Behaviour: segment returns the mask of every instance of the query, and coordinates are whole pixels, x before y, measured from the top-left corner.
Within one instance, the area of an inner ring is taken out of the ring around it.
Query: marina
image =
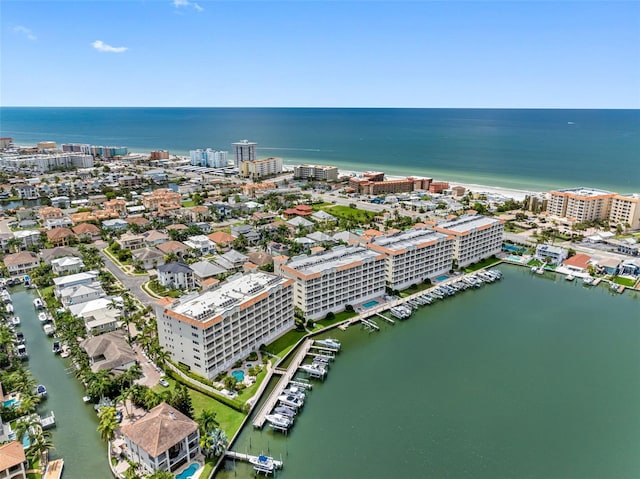
[[[338,368],[332,369],[330,381],[314,383],[313,401],[296,422],[294,432],[286,436],[267,429],[245,428],[231,449],[257,455],[262,451],[286,459],[286,467],[277,473],[280,478],[427,477],[468,477],[468,471],[474,471],[474,478],[519,477],[631,477],[640,467],[634,445],[640,440],[640,420],[635,413],[640,397],[640,367],[637,362],[638,322],[636,293],[615,294],[607,288],[577,288],[560,275],[531,276],[526,268],[501,266],[505,279],[491,288],[471,288],[454,301],[435,301],[430,307],[414,310],[411,320],[383,326],[384,334],[367,335],[357,328],[332,332],[343,345]],[[254,472],[250,464],[228,462],[216,478],[248,477]],[[613,445],[606,437],[623,435],[630,440]],[[478,304],[502,304],[502,308],[478,308]],[[322,444],[322,456],[309,444]],[[394,386],[383,387],[392,377]],[[355,443],[362,454],[353,454]],[[401,435],[402,441],[389,440]],[[552,453],[563,449],[563,456]],[[566,456],[576,459],[567,464]]]

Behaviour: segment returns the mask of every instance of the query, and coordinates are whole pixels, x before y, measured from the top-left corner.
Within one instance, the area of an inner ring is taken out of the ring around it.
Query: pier
[[[392,319],[378,312],[375,313],[375,314],[391,324],[395,324],[395,321]]]
[[[360,320],[362,324],[368,327],[369,328],[374,329],[377,331],[381,330],[380,329],[380,327],[375,323],[374,322],[364,318],[361,318]]]
[[[55,459],[57,460],[50,461],[47,465],[45,472],[42,479],[60,479],[63,469],[64,463],[63,459]]]
[[[291,380],[311,348],[312,344],[312,340],[307,339],[296,354],[286,371],[282,375],[276,386],[267,399],[262,407],[257,414],[253,422],[253,426],[256,428],[262,428],[266,420],[265,418],[276,405],[279,397],[286,386]]]
[[[257,462],[259,456],[253,456],[253,455],[235,452],[235,451],[228,450],[225,452],[225,456],[232,459],[252,463]],[[276,469],[283,469],[283,461],[273,459],[273,463]]]

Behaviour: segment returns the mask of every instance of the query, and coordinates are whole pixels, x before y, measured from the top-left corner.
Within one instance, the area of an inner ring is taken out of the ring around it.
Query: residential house
[[[116,330],[120,327],[121,323],[120,318],[121,314],[121,310],[116,306],[118,297],[103,297],[82,303],[70,305],[67,309],[76,317],[84,319],[86,328],[88,333],[95,335]]]
[[[43,226],[47,220],[60,219],[64,217],[64,214],[61,208],[50,206],[46,206],[38,210],[38,218]]]
[[[216,246],[214,242],[210,240],[207,236],[203,235],[196,235],[188,238],[184,243],[186,245],[190,248],[196,251],[200,255],[205,255],[216,252]]]
[[[108,230],[116,230],[123,231],[128,228],[128,223],[121,219],[117,218],[115,219],[111,219],[102,221],[102,228]]]
[[[140,249],[146,247],[144,242],[145,238],[143,235],[137,235],[125,233],[120,236],[120,238],[115,241],[119,244],[122,249],[135,250]]]
[[[76,238],[75,234],[68,228],[56,228],[48,231],[46,233],[48,241],[54,246],[65,246],[71,244]]]
[[[186,221],[191,222],[199,222],[209,220],[212,216],[210,212],[208,207],[204,206],[194,206],[196,207],[186,208],[182,209],[182,214]]]
[[[38,267],[40,263],[39,257],[34,253],[30,251],[22,251],[22,252],[6,255],[4,259],[4,263],[10,276],[23,275]]]
[[[25,455],[25,450],[23,446],[20,442],[14,440],[0,446],[0,479],[27,479],[27,459]]]
[[[174,472],[197,457],[200,453],[198,424],[177,410],[165,403],[161,404],[152,409],[143,417],[122,427],[121,431],[125,441],[125,453],[132,462],[138,463],[150,473],[157,471],[167,471]]]
[[[73,224],[72,220],[68,217],[61,217],[63,218],[47,219],[44,224],[44,225],[47,230],[51,230],[57,228],[70,228]]]
[[[78,304],[107,296],[99,282],[93,282],[95,283],[76,285],[57,290],[56,295],[64,306],[68,306],[74,304]]]
[[[145,240],[144,241],[146,245],[150,247],[157,246],[170,240],[170,236],[165,233],[155,230],[151,230],[144,233]]]
[[[227,270],[216,263],[205,260],[188,265],[193,272],[196,285],[203,288],[211,285],[211,281],[206,281],[219,275],[227,273]]]
[[[63,275],[79,273],[85,266],[82,258],[74,256],[66,256],[64,257],[56,258],[51,261],[52,270],[54,274],[59,276]]]
[[[72,228],[72,230],[79,240],[84,240],[95,241],[101,239],[101,232],[100,228],[93,224],[89,223],[82,223]]]
[[[112,374],[117,374],[125,372],[137,362],[136,354],[128,343],[123,333],[119,331],[115,331],[88,338],[80,343],[81,348],[86,352],[89,357],[91,364],[91,371],[96,372],[102,370],[107,370],[112,372]]]
[[[10,248],[9,241],[13,239],[14,239],[14,237],[13,233],[9,232],[10,233],[0,233],[0,248],[2,252],[6,253],[10,252]]]
[[[231,234],[237,238],[241,235],[244,236],[248,243],[252,245],[260,241],[261,237],[260,233],[253,228],[252,226],[248,225],[238,225],[231,227]]]
[[[68,256],[80,256],[78,249],[71,247],[57,247],[49,249],[43,249],[39,252],[42,259],[45,263],[50,264],[53,259]]]
[[[275,256],[279,256],[283,255],[288,256],[289,254],[289,246],[285,244],[274,242],[270,242],[267,246],[267,251],[270,255]]]
[[[313,212],[310,216],[311,219],[317,222],[321,223],[321,222],[334,224],[337,223],[337,218],[331,215],[325,211],[323,210],[318,210],[320,211]]]
[[[165,264],[164,253],[155,248],[143,247],[132,252],[133,257],[138,260],[142,262],[142,267],[146,270],[154,269],[161,265]]]
[[[174,254],[182,259],[189,251],[189,247],[182,243],[178,241],[168,241],[157,245],[156,247],[162,252],[166,255]]]
[[[638,277],[640,274],[640,266],[636,262],[627,260],[623,262],[620,266],[619,275],[623,276]]]
[[[588,255],[579,253],[575,255],[564,260],[562,264],[565,268],[573,272],[582,273],[586,273],[591,262],[591,257]]]
[[[127,216],[127,211],[126,202],[124,199],[114,198],[116,199],[109,200],[102,203],[102,208],[109,210],[113,210],[117,212],[121,216]]]
[[[158,274],[158,280],[161,285],[169,289],[177,289],[190,290],[196,287],[195,279],[193,270],[186,264],[181,262],[173,262],[162,265],[157,268]]]
[[[13,234],[14,237],[21,242],[21,249],[28,249],[33,246],[41,245],[41,239],[40,232],[36,230],[27,230],[25,231],[15,231]]]
[[[143,217],[139,216],[131,217],[131,216],[125,219],[125,220],[131,227],[131,225],[135,225],[140,228],[146,228],[147,225],[151,222],[147,219]],[[128,208],[128,209],[131,214],[131,208]]]
[[[208,235],[208,238],[215,243],[218,248],[224,249],[228,248],[231,243],[237,238],[230,234],[223,231],[218,231]]]
[[[64,208],[65,209],[70,207],[71,201],[70,203],[70,198],[67,196],[56,196],[58,197],[54,197],[50,198],[52,207]]]
[[[248,257],[245,255],[235,250],[231,250],[218,257],[215,260],[216,263],[222,267],[228,270],[240,270],[244,264],[248,261]]]
[[[288,222],[287,223],[297,228],[310,228],[314,226],[314,223],[308,220],[307,220],[301,216],[296,216],[286,221]]]
[[[67,276],[55,278],[53,279],[54,285],[56,290],[60,291],[65,288],[78,285],[88,285],[96,282],[99,275],[98,271],[93,270],[91,271],[83,272]]]
[[[622,262],[620,259],[609,257],[608,257],[597,260],[597,268],[605,273],[609,275],[616,275],[619,273],[619,269]]]
[[[568,256],[568,252],[563,248],[555,246],[545,244],[541,244],[536,247],[534,258],[542,262],[550,264],[560,265]]]

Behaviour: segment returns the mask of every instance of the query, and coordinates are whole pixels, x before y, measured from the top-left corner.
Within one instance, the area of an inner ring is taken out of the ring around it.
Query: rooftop
[[[305,275],[310,275],[316,273],[321,273],[327,270],[338,268],[362,261],[379,257],[380,254],[360,246],[352,246],[348,247],[338,246],[329,251],[311,256],[302,255],[294,257],[285,265]]]
[[[441,241],[446,239],[447,235],[434,231],[426,229],[411,229],[388,236],[381,236],[373,238],[370,244],[371,247],[379,246],[392,252],[400,252],[404,250],[415,248],[426,243]]]
[[[578,187],[576,188],[572,188],[556,190],[552,192],[571,194],[582,197],[595,197],[605,195],[614,195],[614,193],[606,190],[601,190],[585,187]]]
[[[501,222],[499,219],[478,215],[465,215],[453,220],[437,224],[434,229],[438,230],[447,230],[447,232],[458,233],[464,233],[475,229],[487,227],[497,224]]]

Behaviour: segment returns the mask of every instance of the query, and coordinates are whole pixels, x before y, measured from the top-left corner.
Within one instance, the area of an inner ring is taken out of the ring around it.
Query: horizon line
[[[418,107],[396,106],[146,106],[142,105],[126,106],[108,106],[102,105],[81,106],[59,105],[40,106],[36,105],[0,105],[0,109],[5,108],[35,108],[44,109],[49,108],[104,109],[112,108],[123,109],[127,108],[136,109],[207,109],[392,109],[415,110],[614,110],[633,111],[640,110],[640,107],[490,107],[486,106],[454,107]]]

